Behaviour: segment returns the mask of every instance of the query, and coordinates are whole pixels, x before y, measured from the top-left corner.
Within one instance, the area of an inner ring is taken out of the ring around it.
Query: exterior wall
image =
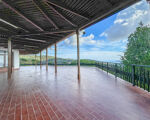
[[[8,50],[0,48],[0,68],[2,68],[7,67],[8,63],[8,59],[7,61],[8,58],[7,51]],[[4,61],[5,61],[5,62],[4,63]]]
[[[18,69],[20,66],[19,51],[17,50],[13,50],[14,58],[13,63],[14,61],[13,66],[14,64],[14,69]]]
[[[19,69],[20,65],[19,52],[18,50],[14,50],[12,51],[13,53],[13,68],[15,69]],[[8,66],[8,60],[7,49],[0,48],[0,51],[5,51],[6,55],[6,56],[5,60],[6,58],[5,65],[7,66],[4,66],[4,55],[0,54],[0,61],[1,65],[0,63],[0,68],[4,68]]]

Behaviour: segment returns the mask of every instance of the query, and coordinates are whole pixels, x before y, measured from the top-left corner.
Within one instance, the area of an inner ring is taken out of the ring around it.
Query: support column
[[[40,70],[42,67],[42,54],[41,56],[42,52],[40,50]]]
[[[37,66],[36,57],[37,57],[35,53],[35,66]]]
[[[57,73],[57,46],[55,42],[55,73]]]
[[[13,71],[13,52],[11,48],[11,75]],[[11,45],[12,47],[12,43],[11,41]]]
[[[48,48],[46,48],[46,71],[48,71]]]
[[[11,59],[12,55],[11,56],[12,52],[12,49],[11,38],[8,38],[8,79],[11,79],[11,72],[12,64],[11,66],[12,62],[12,57]]]
[[[77,40],[77,56],[78,70],[78,80],[80,80],[80,50],[79,37],[79,30],[80,29],[76,30]]]

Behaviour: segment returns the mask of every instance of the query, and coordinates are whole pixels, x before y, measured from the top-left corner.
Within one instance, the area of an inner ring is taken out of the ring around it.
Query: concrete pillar
[[[11,76],[12,72],[11,74],[12,69],[11,71],[12,67],[12,49],[11,38],[8,38],[8,79],[11,79]]]
[[[81,78],[80,73],[80,50],[79,37],[79,30],[80,29],[76,30],[77,40],[77,56],[78,70],[78,80],[80,80],[80,76]]]
[[[46,48],[46,71],[48,71],[48,48]]]
[[[42,52],[40,52],[40,70],[42,67]]]
[[[36,57],[37,57],[35,53],[35,66],[37,66]]]
[[[55,73],[57,73],[57,46],[55,42]]]

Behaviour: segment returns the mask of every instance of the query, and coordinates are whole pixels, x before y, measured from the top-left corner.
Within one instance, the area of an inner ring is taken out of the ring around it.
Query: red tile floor
[[[58,67],[58,73],[56,76],[54,73],[54,67],[50,66],[47,73],[44,65],[41,71],[39,67],[31,67],[21,67],[21,69],[14,72],[12,80],[6,80],[7,73],[0,73],[0,120],[150,120],[150,93],[140,89],[141,88],[134,87],[130,84],[126,82],[119,79],[116,80],[113,75],[108,75],[104,72],[94,67],[81,67],[81,81],[77,81],[76,67],[68,66]]]

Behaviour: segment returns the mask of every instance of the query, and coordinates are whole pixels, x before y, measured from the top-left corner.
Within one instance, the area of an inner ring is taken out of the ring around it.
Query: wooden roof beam
[[[49,31],[38,32],[32,33],[28,33],[20,35],[14,35],[17,36],[25,36],[38,35],[50,34],[63,33],[72,32],[76,31],[76,28],[72,29],[61,29]]]
[[[88,20],[89,20],[89,18],[84,16],[85,15],[81,15],[81,14],[74,11],[70,9],[66,6],[63,4],[65,3],[63,3],[59,0],[60,1],[52,0],[44,0],[44,1],[49,3],[50,4],[60,8],[69,12],[75,15],[85,19]]]
[[[14,48],[12,49],[18,49],[20,51],[21,50],[22,51],[23,50],[27,52],[31,52],[31,53],[36,51],[37,52],[41,51],[40,50],[40,49],[30,46],[23,46],[17,45],[12,47]]]
[[[13,27],[8,24],[4,23],[5,22],[0,21],[0,27],[4,27],[3,28],[8,30],[9,31],[16,33],[18,32],[18,29]]]
[[[23,55],[32,54],[36,54],[40,52],[38,51],[33,51],[29,50],[29,51],[22,49],[21,51],[20,49],[20,54]]]
[[[41,50],[37,48],[39,48],[39,46],[28,45],[18,44],[20,43],[16,44],[13,44],[12,47],[15,48],[13,47],[18,47],[18,49],[21,48],[36,48],[37,50]],[[6,43],[0,43],[0,46],[7,47],[8,45],[7,41]]]
[[[45,2],[47,5],[48,6],[56,13],[62,18],[70,24],[75,27],[77,27],[77,25],[67,18],[59,12],[57,11],[59,10],[57,10],[52,6],[46,2]]]
[[[59,38],[53,37],[42,37],[41,35],[42,40],[45,41],[46,41],[46,43],[56,39],[60,39]],[[34,39],[39,39],[41,37],[34,38],[36,37],[29,37],[31,36],[25,38]],[[44,42],[43,41],[43,43],[44,43]]]
[[[52,34],[50,35],[44,35],[43,37],[47,39],[58,39],[64,36],[59,36]]]
[[[113,6],[113,2],[112,4],[111,0],[106,0],[106,4],[107,3],[111,6]]]
[[[12,26],[16,26],[16,27],[21,29],[22,30],[26,32],[30,32],[30,30],[23,25],[19,24],[16,20],[11,17],[7,15],[5,15],[1,13],[0,15],[0,19],[12,25]]]
[[[31,42],[30,40],[30,42],[25,40],[15,39],[14,39],[11,41],[15,44],[29,45],[32,45],[40,47],[43,45],[48,45],[46,43],[42,43],[38,42],[34,43],[36,42]]]
[[[0,18],[0,22],[3,24],[7,25],[8,27],[8,25],[12,28],[17,29],[18,27],[4,20]]]
[[[15,40],[15,38],[22,39],[28,41],[38,42],[43,43],[47,43],[47,41],[45,40],[36,39],[30,38],[26,38],[14,37]]]
[[[40,35],[41,36],[29,36],[17,37],[19,38],[28,39],[32,41],[33,40],[37,41],[38,43],[38,41],[45,42],[43,41],[47,42],[49,39],[44,37]]]
[[[16,39],[12,39],[13,45],[27,45],[36,46],[40,48],[41,47],[46,45],[48,45],[44,43],[40,43],[36,42],[37,43],[33,42],[29,42],[25,41],[18,39],[20,40]],[[7,43],[9,41],[5,40],[1,40],[0,43]]]
[[[59,29],[59,28],[54,21],[50,18],[49,14],[45,8],[40,4],[39,0],[32,0],[33,2],[41,12],[44,16],[49,22],[51,24],[57,29]]]
[[[102,20],[112,15],[120,10],[121,10],[135,3],[136,2],[140,1],[141,0],[136,0],[132,1],[128,0],[127,1],[123,3],[119,2],[116,3],[116,4],[109,8],[102,11],[101,12],[100,10],[96,16],[92,18],[90,22],[88,22],[80,27],[80,30],[82,30],[97,22]]]
[[[13,35],[14,33],[4,30],[0,29],[0,35],[9,36]]]
[[[45,31],[43,29],[32,21],[22,13],[14,7],[12,6],[14,5],[10,4],[12,3],[5,0],[1,0],[2,3],[7,7],[13,11],[27,21],[35,27],[41,31]]]

